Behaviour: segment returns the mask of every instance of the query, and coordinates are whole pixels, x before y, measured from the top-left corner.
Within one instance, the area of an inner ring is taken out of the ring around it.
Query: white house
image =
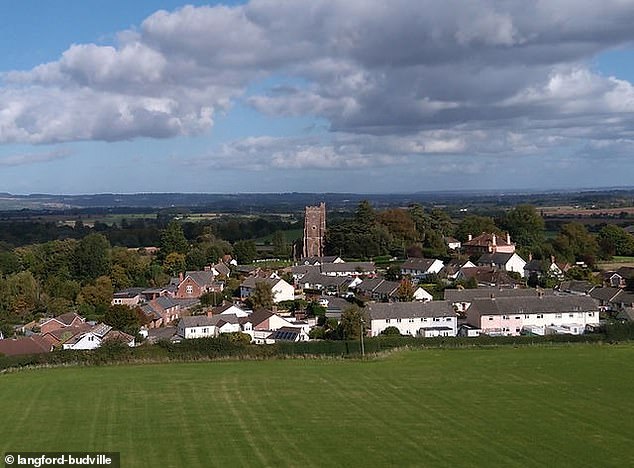
[[[278,303],[284,301],[292,301],[295,297],[295,290],[293,286],[289,284],[284,280],[279,278],[268,278],[248,277],[240,286],[240,294],[241,298],[246,298],[250,296],[255,289],[257,283],[262,282],[269,284],[273,295],[273,302]]]
[[[421,280],[430,275],[439,273],[445,265],[441,260],[436,259],[416,258],[408,258],[401,266],[401,274],[409,276],[416,280]]]
[[[376,336],[390,326],[397,327],[402,335],[430,337],[437,336],[456,336],[457,330],[457,315],[448,301],[432,301],[428,302],[409,302],[375,303],[367,304],[367,312],[370,322],[370,336]]]
[[[587,326],[599,326],[599,308],[589,296],[571,296],[508,297],[504,298],[475,299],[466,313],[468,323],[481,329],[484,334],[495,335],[515,336],[524,333],[542,334],[562,332],[573,334],[579,334],[584,332]]]
[[[216,330],[217,316],[211,317],[204,315],[198,316],[186,316],[181,318],[178,324],[178,335],[186,339],[204,338],[216,336]]]
[[[78,333],[63,343],[63,349],[84,350],[92,350],[97,348],[107,341],[120,341],[130,347],[135,347],[135,341],[134,337],[126,333],[113,329],[111,326],[101,323],[94,326],[87,331]]]
[[[419,286],[414,292],[413,296],[415,301],[419,301],[424,302],[433,300],[433,296],[427,291],[423,288]]]
[[[477,262],[478,266],[492,266],[508,272],[514,272],[518,273],[524,278],[526,261],[521,258],[517,253],[512,253],[496,252],[494,253],[487,253],[482,255]]]

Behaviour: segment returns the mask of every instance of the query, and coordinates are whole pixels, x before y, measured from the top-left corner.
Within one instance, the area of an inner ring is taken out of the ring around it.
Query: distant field
[[[121,451],[122,467],[298,466],[502,466],[506,467],[583,466],[634,466],[634,406],[631,401],[634,388],[634,345],[572,345],[574,346],[402,351],[376,361],[284,360],[46,369],[0,375],[0,412],[5,422],[0,429],[0,452],[15,450],[88,450]]]
[[[599,216],[619,216],[621,213],[634,214],[634,207],[606,208],[590,208],[565,205],[559,206],[549,206],[539,207],[538,210],[546,216],[590,216],[594,217]]]
[[[614,256],[611,261],[599,262],[598,266],[604,270],[615,270],[621,267],[627,266],[628,267],[634,267],[634,257]]]

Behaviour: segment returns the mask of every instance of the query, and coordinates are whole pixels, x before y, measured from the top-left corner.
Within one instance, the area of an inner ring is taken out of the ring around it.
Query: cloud
[[[315,0],[309,3],[289,0],[254,0],[242,6],[187,6],[170,12],[161,10],[146,18],[137,30],[121,31],[115,45],[73,44],[58,60],[24,71],[4,72],[0,89],[0,142],[41,144],[83,140],[119,141],[142,137],[161,138],[205,133],[237,98],[268,116],[314,116],[328,121],[330,133],[326,138],[256,138],[227,143],[211,159],[258,170],[283,168],[350,169],[372,166],[380,167],[425,155],[523,155],[608,138],[629,140],[634,126],[634,91],[630,82],[592,72],[588,62],[599,52],[633,42],[634,5],[625,1],[564,0],[535,2],[480,0],[466,2],[455,0]],[[302,85],[268,88],[245,95],[250,86],[281,76],[295,78]]]
[[[0,167],[4,167],[28,165],[62,159],[70,156],[71,152],[66,149],[57,149],[52,151],[37,153],[28,153],[14,154],[0,157]]]

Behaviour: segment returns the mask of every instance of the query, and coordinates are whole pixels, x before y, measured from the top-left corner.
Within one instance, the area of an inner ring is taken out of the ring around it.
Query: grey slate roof
[[[422,317],[426,318],[441,317],[456,317],[456,313],[449,301],[430,301],[425,303],[417,302],[372,303],[366,306],[367,313],[371,320],[383,319],[414,318]]]
[[[179,322],[179,327],[184,326],[182,327],[189,328],[193,327],[210,326],[214,326],[217,321],[218,316],[210,317],[203,315],[197,316],[186,316],[181,318]]]
[[[421,258],[408,258],[401,266],[401,270],[407,269],[408,270],[416,270],[424,272],[428,271],[433,264],[436,260],[435,259]]]
[[[348,272],[353,273],[359,272],[364,273],[370,273],[376,271],[376,268],[374,262],[349,262],[345,263],[329,263],[321,265],[318,268],[324,273],[344,273]]]
[[[596,286],[588,281],[576,280],[568,280],[562,282],[559,287],[560,291],[567,292],[582,293],[587,294]]]
[[[487,315],[542,314],[576,312],[594,312],[598,310],[597,306],[591,298],[587,296],[545,296],[543,297],[512,297],[489,299],[477,299],[473,301],[469,311],[469,315],[476,314],[480,316]]]
[[[618,294],[622,291],[618,288],[602,287],[604,288],[594,288],[590,293],[590,297],[597,300],[607,302],[611,300]]]
[[[537,297],[540,293],[544,295],[554,295],[553,290],[547,290],[528,288],[477,288],[473,289],[444,289],[444,299],[453,302],[451,303],[464,302],[471,302],[476,299],[484,299],[494,297],[498,298],[507,297]]]
[[[211,271],[186,271],[185,277],[190,276],[194,282],[200,286],[203,286],[211,284],[213,282],[214,278],[213,272]]]
[[[477,263],[479,264],[492,265],[490,264],[497,265],[504,265],[513,257],[514,253],[508,253],[496,252],[494,253],[490,253],[484,254],[478,259]]]
[[[159,297],[155,299],[155,301],[158,305],[164,309],[173,308],[171,307],[179,306],[179,304],[171,298],[167,296],[159,296]]]

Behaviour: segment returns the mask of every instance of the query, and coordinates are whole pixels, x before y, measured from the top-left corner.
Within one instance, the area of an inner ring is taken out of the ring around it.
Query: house
[[[459,250],[461,247],[461,242],[458,240],[452,237],[446,237],[445,236],[444,241],[447,246],[449,250],[454,250],[452,251]]]
[[[456,275],[456,281],[469,281],[473,278],[478,286],[489,287],[512,288],[516,286],[517,281],[511,277],[508,273],[495,267],[472,267],[467,268],[462,268]]]
[[[292,301],[295,297],[295,290],[293,286],[289,284],[284,280],[279,278],[259,278],[251,276],[241,283],[240,288],[240,298],[245,299],[251,295],[256,288],[256,284],[262,282],[270,285],[273,296],[273,302],[278,303],[284,301]]]
[[[463,253],[469,256],[475,256],[490,253],[515,253],[515,243],[512,243],[508,232],[505,238],[494,233],[483,233],[478,236],[473,238],[471,234],[468,235],[468,240],[462,244]]]
[[[143,292],[145,288],[128,288],[123,290],[115,292],[111,301],[111,305],[127,305],[125,306],[133,307],[145,301],[145,296],[144,298]]]
[[[449,301],[431,301],[429,302],[407,302],[373,303],[367,305],[367,312],[370,322],[370,336],[377,336],[385,329],[392,326],[398,328],[402,335],[429,337],[438,336],[456,336],[457,330],[457,315]]]
[[[418,281],[423,280],[429,276],[440,272],[444,266],[443,262],[437,259],[415,258],[408,258],[401,266],[401,274],[405,276],[409,276],[414,280]]]
[[[552,333],[583,334],[588,326],[599,326],[599,309],[590,297],[578,296],[543,296],[535,297],[506,297],[482,299],[475,299],[466,311],[467,321],[470,325],[480,328],[484,334],[493,335],[515,336],[525,333],[529,333],[542,335]]]
[[[369,278],[371,279],[366,279],[356,286],[356,289],[358,293],[371,299],[371,300],[388,302],[389,301],[399,301],[399,289],[401,286],[401,282],[385,280],[381,278]],[[420,286],[415,286],[413,293],[413,299],[417,301],[428,301],[433,299],[433,296]]]
[[[339,294],[348,291],[349,286],[354,282],[354,278],[343,276],[331,276],[322,274],[316,270],[311,270],[296,280],[295,284],[300,289],[307,290],[326,291],[335,294]]]
[[[141,309],[150,321],[149,328],[155,328],[165,326],[178,319],[182,313],[180,303],[170,297],[164,296],[160,296],[141,306]]]
[[[97,348],[107,341],[119,341],[130,347],[135,347],[135,338],[128,334],[114,329],[110,326],[104,323],[100,323],[90,328],[89,330],[78,333],[74,336],[62,344],[63,349],[84,350],[92,350]]]
[[[244,310],[238,306],[231,303],[227,303],[213,308],[206,314],[209,316],[214,316],[223,314],[227,315],[231,314],[240,317],[247,317],[249,314]]]
[[[269,310],[265,309],[258,309],[247,316],[246,320],[252,323],[252,329],[260,331],[263,330],[274,331],[283,327],[292,326],[291,322]]]
[[[570,265],[566,263],[558,264],[552,255],[549,262],[544,260],[533,259],[531,254],[529,256],[529,260],[524,267],[524,277],[529,279],[532,275],[535,279],[539,279],[544,276],[557,279],[561,282],[564,278],[564,273],[569,269]]]
[[[71,312],[52,318],[46,320],[40,324],[40,334],[44,335],[55,330],[66,328],[78,327],[84,324],[85,320],[77,314]]]
[[[634,280],[634,267],[621,267],[615,271],[606,272],[604,276],[604,284],[610,287],[623,288],[627,287],[628,283]]]
[[[477,266],[469,260],[459,259],[452,259],[447,262],[439,273],[440,276],[445,277],[452,280],[455,280],[459,271],[463,268],[473,268]]]
[[[309,336],[303,328],[299,327],[282,327],[269,335],[268,340],[273,342],[284,341],[296,342],[305,341],[309,341]]]
[[[595,303],[601,311],[616,310],[612,308],[616,302],[613,302],[618,295],[623,291],[619,288],[607,287],[603,287],[601,288],[597,287],[592,289],[588,295],[595,301]]]
[[[561,292],[572,294],[583,295],[589,295],[591,290],[596,287],[596,286],[588,281],[574,280],[562,281],[557,289]]]
[[[475,299],[487,299],[517,297],[537,297],[547,295],[554,295],[553,290],[548,290],[528,288],[506,288],[484,287],[486,288],[464,289],[444,289],[444,300],[451,302],[453,306],[459,313],[465,313]]]
[[[93,325],[83,322],[79,324],[80,325],[61,328],[52,330],[45,333],[41,333],[41,335],[52,343],[54,347],[61,347],[65,342],[69,340],[73,337],[80,333],[85,332],[91,329]]]
[[[179,276],[175,297],[180,298],[198,298],[204,294],[210,292],[222,292],[222,286],[213,280],[218,273],[210,268],[203,271],[187,271],[183,276],[182,272]]]
[[[0,356],[10,356],[21,355],[38,354],[51,352],[54,348],[53,343],[45,337],[37,335],[33,335],[28,337],[0,339]]]
[[[182,317],[178,323],[177,330],[178,335],[186,339],[190,339],[212,337],[216,337],[216,328],[217,318],[204,315],[198,316],[190,316]]]
[[[524,278],[526,261],[521,258],[517,253],[495,252],[493,253],[487,253],[482,255],[476,262],[478,266],[490,266],[508,272],[515,272]]]

